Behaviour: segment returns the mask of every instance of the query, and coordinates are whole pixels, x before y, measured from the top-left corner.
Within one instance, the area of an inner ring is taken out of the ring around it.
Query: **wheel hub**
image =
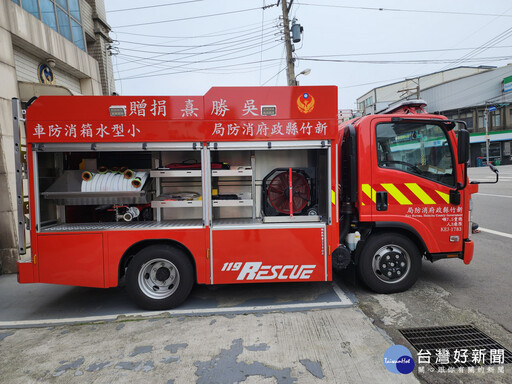
[[[411,267],[410,258],[409,254],[402,248],[396,245],[388,245],[382,247],[375,253],[372,265],[373,271],[379,279],[387,283],[396,283],[404,279],[407,274],[408,274]]]
[[[404,275],[407,269],[407,262],[405,259],[404,255],[395,251],[391,251],[383,256],[380,260],[379,265],[380,270],[383,275],[390,279],[396,279]]]
[[[143,293],[147,296],[154,299],[162,299],[170,296],[175,292],[179,285],[180,281],[180,275],[175,265],[167,259],[155,259],[146,263],[141,267],[138,278],[139,286]]]
[[[170,277],[171,273],[169,269],[164,267],[160,267],[156,272],[155,277],[156,275],[156,279],[163,282],[167,280]]]

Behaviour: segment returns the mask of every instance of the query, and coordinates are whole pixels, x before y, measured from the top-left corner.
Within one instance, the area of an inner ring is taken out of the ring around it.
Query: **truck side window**
[[[425,178],[451,186],[455,185],[455,172],[453,151],[445,131],[438,125],[419,122],[398,122],[394,123],[383,123],[377,124],[376,131],[377,153],[378,167],[394,169],[418,175]]]

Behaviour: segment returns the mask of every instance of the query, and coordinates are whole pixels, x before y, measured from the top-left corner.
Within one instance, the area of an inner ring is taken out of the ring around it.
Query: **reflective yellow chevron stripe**
[[[375,204],[376,200],[376,193],[374,189],[368,184],[362,184],[362,190]]]
[[[412,205],[412,203],[394,184],[388,183],[382,183],[381,185],[391,196],[397,200],[400,205]]]
[[[435,202],[418,184],[414,183],[405,183],[406,186],[421,200],[423,204],[428,204],[433,205],[431,204],[436,204]]]
[[[449,203],[449,194],[444,193],[436,190],[436,191],[439,195],[440,196],[441,196],[446,203]]]

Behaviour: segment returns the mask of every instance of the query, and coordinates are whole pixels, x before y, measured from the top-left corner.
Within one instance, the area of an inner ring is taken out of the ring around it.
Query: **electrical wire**
[[[141,23],[132,24],[117,26],[113,27],[113,29],[118,28],[139,27],[138,26],[152,25],[166,23],[184,21],[211,17],[222,16],[226,15],[243,13],[261,9],[261,7],[255,7],[257,8],[252,8],[240,10],[225,12],[213,14],[194,16],[183,18],[156,21]]]
[[[188,52],[193,50],[193,48],[187,48],[173,52],[161,53],[151,57],[152,59],[155,58],[165,56],[172,54],[183,54],[183,52]],[[216,41],[216,43],[226,42],[226,41],[231,43],[231,45],[238,45],[237,41],[233,44],[233,38],[226,38],[221,40]],[[181,58],[183,59],[196,56],[203,53],[193,53],[189,55]],[[243,34],[236,37],[242,37],[253,33],[249,33],[247,34]],[[205,44],[206,47],[209,44]]]
[[[204,61],[195,61],[197,62],[193,62],[186,65],[179,65],[169,66],[164,69],[171,70],[175,70],[189,66],[197,64],[204,64]],[[147,75],[156,76],[163,72],[160,70],[154,70],[152,71],[130,75],[130,77],[147,76]],[[254,54],[248,54],[250,55],[246,55],[238,57],[237,59],[251,56]],[[267,50],[273,49],[280,45],[280,44],[267,48]],[[232,66],[241,65],[243,65],[243,63],[231,63]],[[204,69],[210,69],[225,68],[223,67],[211,67],[207,68]],[[261,60],[257,62],[263,62],[266,60]],[[251,62],[248,64],[252,64],[256,62]],[[193,66],[192,69],[194,69]],[[221,60],[224,61],[226,60]]]
[[[236,48],[231,47],[234,45],[230,45],[229,47],[225,47],[208,51],[193,52],[194,55],[202,55],[220,52],[224,53],[227,52],[235,52],[256,46],[259,46],[260,44],[258,41],[257,43],[241,47],[237,42]],[[165,53],[167,55],[181,55],[184,53],[179,53],[167,52],[148,50],[144,50],[132,48],[127,48],[125,47],[120,49],[132,52],[150,53],[153,54]],[[275,38],[272,36],[267,36],[266,42],[275,41]]]
[[[364,56],[386,55],[405,54],[427,53],[440,52],[445,52],[473,50],[477,48],[471,48],[454,48],[434,49],[422,50],[400,51],[374,52],[360,53],[333,54],[329,55],[323,55],[305,56],[302,58],[318,58],[341,57]],[[497,46],[491,47],[495,49],[508,48],[512,48],[511,44],[506,46]]]
[[[263,86],[276,77],[287,68],[286,66],[284,67],[280,70],[273,76],[266,81],[262,84],[261,85]]]
[[[116,31],[117,34],[132,35],[136,36],[157,38],[172,39],[179,39],[177,40],[186,39],[191,39],[209,37],[214,37],[221,36],[230,35],[242,32],[256,31],[260,29],[260,23],[252,23],[254,24],[249,24],[241,28],[240,27],[225,29],[215,32],[208,34],[203,35],[185,36],[177,36],[155,35],[145,34],[129,32],[121,31]],[[265,25],[269,24],[274,23],[274,20],[270,20],[266,22],[265,21]],[[252,28],[246,29],[246,27],[256,25],[258,26],[256,28]],[[232,32],[226,32],[227,31],[234,31]],[[220,33],[224,32],[226,33]]]
[[[213,57],[202,60],[191,61],[173,60],[169,60],[170,63],[176,62],[177,63],[184,63],[184,65],[174,66],[171,68],[179,68],[184,66],[188,64],[196,64],[206,62],[213,62],[219,60],[213,60],[222,57],[220,61],[233,60],[244,57],[251,56],[255,54],[255,52],[236,57],[229,57],[232,55],[239,52],[247,52],[248,48],[253,48],[259,46],[259,44],[253,44],[253,46],[243,47],[237,50],[230,50],[231,53],[226,55],[221,49],[214,52],[222,52],[222,55],[218,55]],[[141,68],[141,67],[131,69],[127,69],[120,72],[126,72]],[[280,43],[277,44],[265,50],[271,49],[275,47],[280,45]],[[271,43],[275,40],[269,39],[271,40],[267,40],[267,43]],[[213,53],[213,51],[208,53],[209,54]],[[192,55],[188,56],[191,57]]]
[[[253,53],[247,54],[235,57],[224,58],[220,59],[210,59],[191,61],[172,60],[168,60],[167,63],[191,64],[208,63],[218,62],[230,60],[235,60],[252,56],[259,52],[255,52]],[[170,68],[177,68],[183,66],[165,66],[163,62],[159,62],[161,63],[148,64],[149,66],[169,69]],[[280,43],[272,46],[264,50],[265,51],[270,50],[282,44]],[[135,69],[128,69],[118,72],[128,72]],[[245,49],[240,51],[246,51]],[[123,56],[128,56],[127,54]],[[140,68],[135,68],[138,69]]]
[[[459,63],[463,62],[468,59],[474,58],[477,55],[496,45],[512,36],[512,26],[486,42],[479,47],[475,49],[463,56],[458,60],[451,65],[455,66],[459,64]],[[442,70],[451,67],[449,66],[444,66]]]
[[[163,4],[157,5],[153,5],[138,7],[121,9],[113,10],[106,11],[106,13],[111,13],[128,11],[137,10],[148,9],[160,7],[172,6],[176,5],[187,4],[204,1],[205,0],[186,0],[188,1],[183,1],[175,3]]]
[[[433,64],[452,63],[459,61],[456,59],[435,59],[431,60],[427,59],[415,60],[359,60],[337,59],[306,58],[302,57],[301,56],[300,60],[311,61],[323,62],[344,63],[376,64]],[[512,59],[512,56],[500,56],[496,57],[476,58],[470,58],[463,61],[464,62],[494,61],[501,61],[508,60]]]
[[[223,42],[211,43],[195,45],[179,45],[159,44],[143,42],[137,42],[125,40],[117,40],[118,42],[127,44],[147,46],[153,47],[172,48],[199,48],[220,45],[225,45],[229,44],[231,45],[235,43],[244,43],[248,41],[259,40],[261,36],[257,36],[249,40],[247,38],[232,40],[234,39],[223,40]],[[262,33],[261,37],[269,36],[271,33],[273,36],[272,28],[268,28],[266,33]],[[242,35],[238,37],[245,36],[246,35]]]
[[[485,13],[460,12],[450,11],[425,10],[405,9],[392,8],[372,7],[351,6],[339,5],[319,4],[301,3],[301,5],[306,6],[325,7],[346,9],[363,10],[379,11],[400,12],[422,13],[437,14],[459,15],[474,16],[487,16],[492,17],[499,16],[508,17],[512,17],[512,15],[495,14]]]
[[[258,64],[261,62],[259,61],[245,62],[247,63],[232,64],[215,67],[205,68],[195,68],[182,71],[167,72],[165,73],[160,72],[156,74],[148,74],[137,76],[133,76],[125,78],[120,78],[115,80],[129,80],[136,79],[153,77],[158,76],[163,76],[175,74],[180,74],[200,71],[216,69],[223,68],[231,68],[234,66],[238,66],[254,64]],[[270,62],[275,61],[280,59],[267,59],[262,62]]]

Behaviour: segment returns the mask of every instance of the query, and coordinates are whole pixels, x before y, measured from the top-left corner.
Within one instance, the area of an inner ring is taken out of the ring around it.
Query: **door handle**
[[[384,191],[380,191],[382,192],[376,192],[376,207],[377,211],[387,211],[388,207],[388,193]]]

